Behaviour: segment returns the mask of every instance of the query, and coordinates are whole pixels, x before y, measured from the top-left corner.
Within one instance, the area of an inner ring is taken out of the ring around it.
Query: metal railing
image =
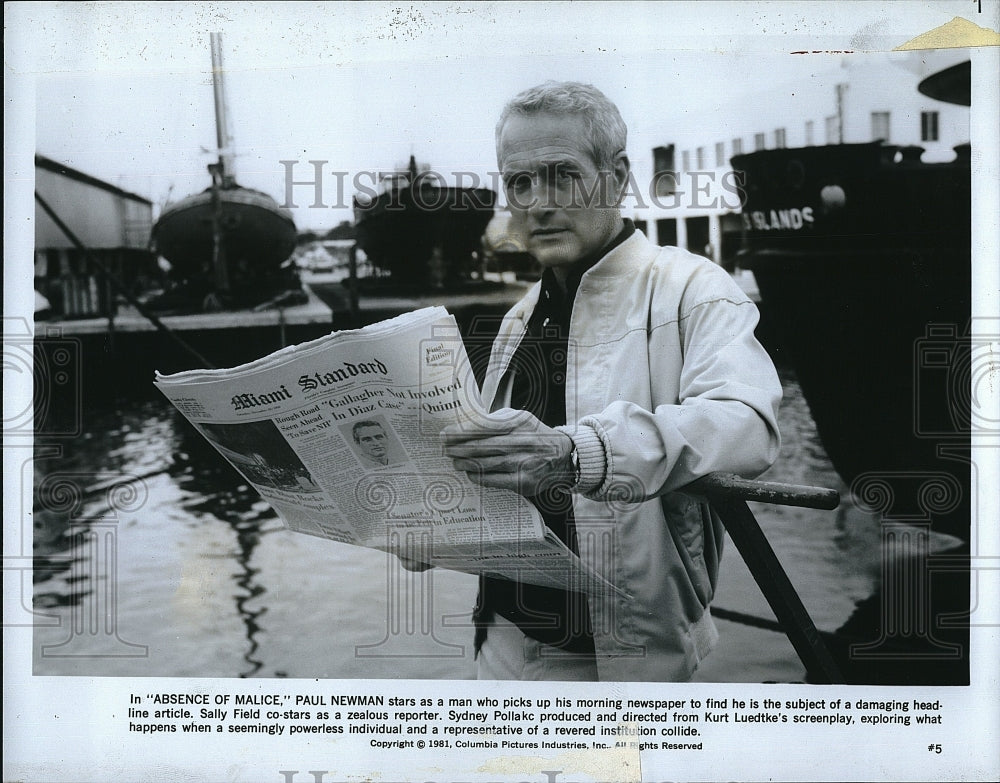
[[[842,685],[845,679],[746,501],[829,510],[837,509],[840,499],[837,490],[744,479],[733,474],[712,473],[688,485],[684,491],[704,495],[716,511],[788,638],[814,681]]]

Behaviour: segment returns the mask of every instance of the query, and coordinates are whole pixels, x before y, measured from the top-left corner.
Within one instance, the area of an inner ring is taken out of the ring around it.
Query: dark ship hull
[[[237,185],[233,171],[233,150],[227,119],[221,34],[211,33],[212,78],[219,160],[207,166],[213,182],[209,188],[166,207],[153,227],[152,240],[158,253],[170,261],[175,287],[150,304],[154,309],[207,310],[226,310],[265,305],[268,301],[296,302],[305,298],[294,270],[283,267],[295,248],[297,233],[291,214],[264,193]]]
[[[968,540],[969,517],[970,343],[967,331],[971,313],[970,154],[966,145],[952,163],[921,163],[918,149],[901,149],[877,143],[763,151],[733,158],[733,168],[745,172],[744,246],[739,263],[753,271],[760,290],[764,317],[776,333],[775,351],[794,367],[824,446],[838,472],[863,501],[866,492],[887,491],[893,497],[893,514],[932,523],[934,528]]]
[[[482,236],[494,213],[496,194],[490,189],[448,187],[418,182],[384,191],[371,201],[355,201],[357,244],[375,268],[388,274],[388,284],[401,290],[427,290],[452,288],[466,281],[480,254]]]
[[[970,154],[965,145],[952,163],[921,163],[918,151],[875,143],[764,151],[733,158],[734,169],[745,172],[744,243],[739,264],[753,270],[760,292],[762,317],[772,332],[771,351],[794,368],[823,444],[836,470],[851,488],[855,502],[879,516],[882,541],[882,579],[838,632],[833,650],[849,682],[889,684],[965,684],[969,677],[969,544],[971,532],[971,303]],[[933,543],[934,531],[959,538]]]
[[[246,264],[265,270],[276,269],[290,256],[295,247],[296,227],[290,215],[265,194],[251,189],[236,186],[220,189],[219,223],[229,263]],[[158,252],[184,274],[197,274],[211,266],[213,259],[213,194],[210,188],[166,207],[155,225],[153,233]]]
[[[176,280],[186,285],[178,299],[189,298],[197,305],[201,298],[211,293],[237,307],[256,304],[299,284],[282,269],[295,247],[297,233],[293,218],[266,194],[235,185],[211,188],[167,206],[153,228],[153,239],[157,252],[170,262]]]

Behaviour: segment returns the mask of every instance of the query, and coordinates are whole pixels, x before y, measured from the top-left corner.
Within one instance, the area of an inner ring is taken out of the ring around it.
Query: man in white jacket
[[[623,591],[619,594],[588,594],[536,587],[500,579],[482,578],[475,616],[478,677],[490,679],[623,680],[687,680],[718,637],[708,609],[717,582],[723,526],[703,498],[677,491],[701,475],[720,470],[755,476],[771,465],[779,450],[776,416],[782,390],[770,359],[753,336],[758,311],[721,267],[677,248],[656,248],[621,215],[620,202],[629,178],[625,125],[616,107],[594,87],[575,83],[548,83],[518,95],[506,107],[497,125],[497,156],[513,221],[543,269],[542,280],[506,315],[494,345],[483,389],[484,402],[499,414],[481,429],[451,428],[444,433],[446,454],[476,482],[515,491],[533,500],[548,524],[583,560]]]

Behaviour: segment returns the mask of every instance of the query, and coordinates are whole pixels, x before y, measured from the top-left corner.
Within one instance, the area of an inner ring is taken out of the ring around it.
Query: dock
[[[334,331],[356,328],[424,307],[443,305],[454,315],[465,336],[470,357],[478,361],[490,345],[501,316],[524,295],[532,283],[509,276],[457,291],[380,292],[360,295],[356,312],[351,311],[349,290],[339,279],[317,274],[302,280],[307,299],[303,304],[280,307],[158,316],[166,330],[160,330],[132,305],[120,304],[114,316],[40,321],[36,323],[36,363],[50,364],[50,354],[70,341],[81,364],[80,381],[83,393],[90,387],[102,394],[108,386],[122,389],[151,388],[155,371],[167,373],[209,367],[230,367],[249,362],[284,347],[316,339]],[[733,278],[753,301],[760,301],[752,273],[742,270]]]
[[[172,331],[182,332],[205,331],[251,327],[271,327],[276,328],[322,324],[330,327],[333,322],[333,313],[330,307],[308,287],[304,286],[308,301],[299,305],[269,309],[210,312],[159,316],[160,321]],[[126,304],[120,306],[117,313],[111,318],[105,316],[80,319],[53,320],[44,322],[47,327],[58,328],[63,336],[102,335],[111,332],[136,333],[156,331],[156,327],[134,307]]]
[[[160,329],[131,305],[121,304],[114,316],[36,321],[35,365],[59,370],[68,344],[75,367],[71,373],[78,391],[71,396],[96,399],[112,391],[153,389],[152,382],[155,372],[168,373],[210,367],[233,367],[259,358],[287,346],[306,342],[338,330],[356,328],[426,306],[442,305],[448,308],[463,329],[473,326],[481,342],[493,337],[483,332],[499,325],[499,317],[523,295],[530,283],[506,282],[455,292],[416,292],[396,295],[360,296],[356,313],[351,311],[349,291],[338,281],[317,279],[302,285],[307,297],[306,303],[284,307],[157,316],[165,329]]]

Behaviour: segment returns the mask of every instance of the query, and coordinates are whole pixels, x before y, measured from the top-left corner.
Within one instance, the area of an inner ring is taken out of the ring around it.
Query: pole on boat
[[[223,296],[227,295],[229,291],[229,279],[224,240],[222,229],[222,206],[221,189],[224,176],[221,162],[217,164],[209,164],[208,169],[212,178],[211,193],[212,248],[212,264],[217,292]]]
[[[831,510],[839,505],[839,493],[829,489],[748,480],[732,474],[712,473],[690,484],[684,489],[706,496],[717,513],[805,667],[815,680],[831,684],[842,684],[846,681],[748,505],[747,500],[776,504]]]
[[[222,188],[231,187],[234,183],[234,158],[231,139],[228,127],[227,110],[221,33],[210,33],[213,84],[216,124],[216,133],[220,168],[222,176]]]
[[[225,297],[229,291],[229,276],[222,229],[222,207],[221,190],[231,187],[234,183],[233,176],[233,158],[227,123],[221,33],[210,33],[210,39],[217,142],[219,157],[218,163],[207,166],[211,177],[213,246],[212,251],[212,263],[217,292]]]

